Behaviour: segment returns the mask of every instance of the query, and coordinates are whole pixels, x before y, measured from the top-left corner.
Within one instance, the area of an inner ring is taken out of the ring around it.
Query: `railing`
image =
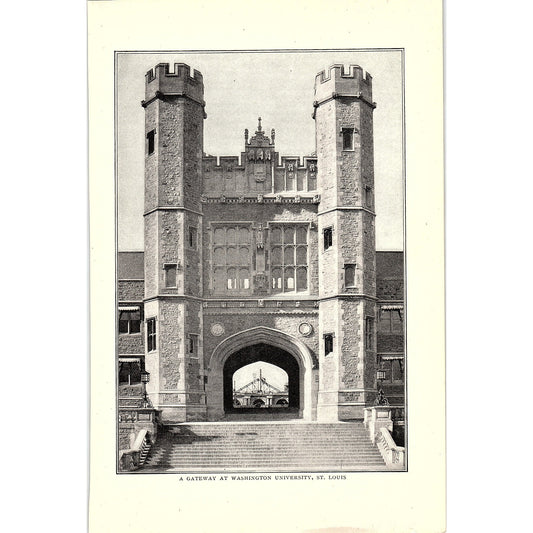
[[[143,465],[150,450],[152,445],[152,441],[150,433],[147,429],[142,429],[137,436],[131,448],[120,452],[119,463],[119,467],[120,471],[130,471],[138,469],[139,467]]]
[[[403,469],[405,465],[405,448],[396,445],[388,429],[382,426],[376,440],[376,443],[381,454],[385,462],[388,466],[400,469]]]

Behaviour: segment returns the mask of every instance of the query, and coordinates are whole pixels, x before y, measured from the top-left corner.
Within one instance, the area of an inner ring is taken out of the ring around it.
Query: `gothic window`
[[[140,328],[141,320],[140,309],[134,309],[132,310],[123,310],[119,311],[119,334],[131,334],[140,333]]]
[[[251,240],[251,230],[249,226],[237,225],[217,226],[213,232],[212,256],[213,260],[213,293],[218,294],[246,294],[250,292],[251,286],[250,278],[252,253]]]
[[[147,330],[147,352],[155,351],[157,347],[156,336],[156,318],[150,318],[146,320]]]
[[[346,288],[351,288],[355,287],[355,265],[351,264],[352,265],[345,265],[344,268],[345,277],[344,278],[344,284]]]
[[[165,264],[164,268],[165,272],[165,288],[176,288],[177,284],[177,264]]]
[[[308,290],[308,230],[306,226],[279,225],[271,227],[270,234],[270,238],[271,288],[273,293],[288,292],[303,292]]]

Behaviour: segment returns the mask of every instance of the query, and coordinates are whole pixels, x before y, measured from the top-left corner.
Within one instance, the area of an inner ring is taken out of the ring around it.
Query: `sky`
[[[257,118],[261,115],[263,128],[268,134],[273,127],[276,131],[276,150],[282,155],[308,155],[315,151],[315,130],[312,118],[315,75],[333,63],[358,64],[373,76],[373,99],[377,104],[374,114],[376,244],[377,250],[403,250],[402,115],[402,82],[401,53],[397,51],[323,51],[319,52],[221,53],[117,53],[117,116],[116,129],[117,151],[118,249],[122,251],[143,250],[144,109],[139,105],[144,96],[145,73],[159,62],[183,62],[203,73],[207,118],[204,122],[204,151],[211,155],[240,155],[244,147],[244,131],[247,127],[251,133],[257,129]]]
[[[234,373],[233,378],[236,390],[246,385],[256,378],[259,378],[260,370],[263,378],[271,385],[283,391],[286,384],[288,384],[288,376],[286,372],[277,366],[259,360],[258,362],[247,365],[241,368]]]

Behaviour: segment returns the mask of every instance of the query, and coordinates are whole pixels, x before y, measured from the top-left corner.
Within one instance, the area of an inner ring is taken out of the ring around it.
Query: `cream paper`
[[[414,0],[407,2],[363,1],[345,3],[227,2],[186,5],[177,1],[129,1],[89,2],[89,94],[91,278],[91,381],[89,526],[91,533],[185,532],[343,532],[364,531],[391,532],[439,532],[445,530],[444,279],[442,10],[440,1]],[[115,350],[115,254],[116,250],[115,67],[116,51],[184,51],[275,50],[318,50],[333,57],[334,51],[371,52],[380,49],[400,50],[404,60],[406,241],[407,275],[407,382],[409,445],[408,472],[348,473],[339,475],[340,479],[285,480],[235,481],[216,475],[214,480],[187,480],[187,475],[116,475]]]

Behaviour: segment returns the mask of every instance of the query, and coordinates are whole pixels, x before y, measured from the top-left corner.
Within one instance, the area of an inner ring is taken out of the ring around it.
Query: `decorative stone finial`
[[[258,132],[261,132],[262,130],[261,124],[261,120],[262,120],[260,116],[258,119]]]
[[[247,128],[246,128],[244,132],[245,139],[245,143],[248,143],[249,132]]]
[[[271,132],[271,140],[272,144],[274,144],[275,136],[275,129],[272,129]]]

